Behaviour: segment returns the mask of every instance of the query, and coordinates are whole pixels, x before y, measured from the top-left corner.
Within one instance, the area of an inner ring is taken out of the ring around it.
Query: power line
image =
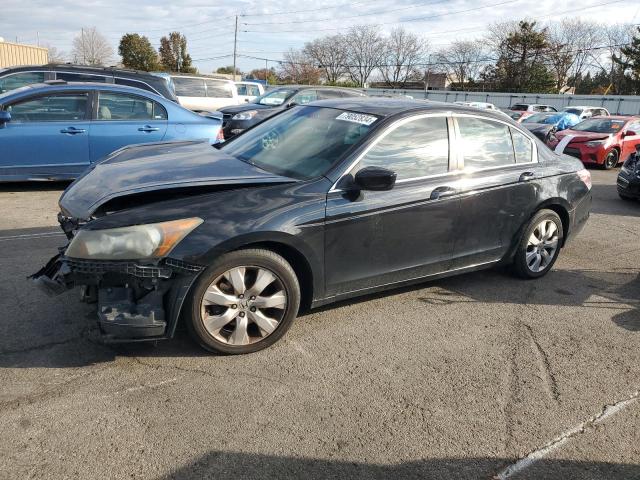
[[[381,10],[373,12],[363,13],[341,17],[335,17],[307,20],[279,22],[244,23],[242,24],[247,26],[270,25],[296,24],[309,23],[315,23],[327,21],[341,20],[366,16],[391,13],[411,9],[420,6],[427,6],[442,3],[450,3],[450,0],[435,0],[437,1],[422,2],[420,3],[398,8]]]

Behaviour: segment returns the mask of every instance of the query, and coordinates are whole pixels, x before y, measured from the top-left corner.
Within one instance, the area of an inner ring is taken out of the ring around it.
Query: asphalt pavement
[[[92,306],[80,304],[77,290],[51,299],[33,288],[25,277],[40,268],[65,240],[56,227],[56,202],[65,184],[7,185],[0,188],[0,312],[0,478],[297,479],[397,478],[434,479],[640,479],[640,203],[620,201],[615,190],[616,172],[592,170],[594,199],[592,215],[584,231],[563,250],[552,272],[540,281],[521,281],[502,269],[478,272],[333,305],[299,318],[284,339],[266,351],[239,357],[212,356],[203,352],[181,331],[176,339],[156,344],[100,345]]]

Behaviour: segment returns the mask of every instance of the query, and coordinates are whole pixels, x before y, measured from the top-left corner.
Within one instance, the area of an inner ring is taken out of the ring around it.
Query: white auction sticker
[[[369,115],[350,112],[344,112],[335,119],[340,120],[352,122],[368,126],[375,122],[377,119],[377,117]]]

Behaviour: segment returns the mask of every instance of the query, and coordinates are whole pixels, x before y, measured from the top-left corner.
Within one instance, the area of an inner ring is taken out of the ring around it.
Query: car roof
[[[597,106],[590,106],[574,105],[570,105],[563,108],[566,109],[573,108],[578,109],[606,109],[605,107]]]
[[[600,119],[617,120],[621,120],[625,121],[630,120],[634,120],[638,118],[638,117],[631,116],[617,115],[603,116],[605,115],[597,115],[591,117],[585,120],[594,119]]]
[[[48,71],[69,70],[81,72],[88,72],[105,74],[138,75],[146,77],[153,77],[160,78],[151,72],[138,70],[115,67],[108,67],[90,66],[65,63],[48,63],[50,64],[38,65],[25,65],[10,67],[0,70],[2,73],[38,70]]]
[[[353,98],[333,99],[323,100],[312,102],[306,105],[340,109],[386,117],[388,117],[412,111],[437,112],[447,112],[470,113],[476,115],[484,115],[488,117],[505,120],[505,116],[489,109],[482,109],[450,103],[402,98],[370,97],[351,97]]]
[[[174,79],[179,78],[188,78],[208,80],[213,80],[225,82],[234,84],[237,83],[229,79],[211,76],[199,75],[195,75],[176,73],[170,73],[170,77]]]
[[[0,96],[0,98],[6,97],[31,91],[38,92],[74,90],[99,90],[97,89],[106,90],[127,92],[139,95],[150,97],[157,100],[168,100],[167,98],[149,91],[130,86],[95,82],[68,82],[54,81],[50,83],[42,83],[32,84],[13,90],[11,90]]]

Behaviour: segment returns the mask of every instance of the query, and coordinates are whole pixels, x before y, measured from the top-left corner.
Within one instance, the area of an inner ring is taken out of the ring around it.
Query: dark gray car
[[[39,285],[52,293],[83,284],[85,298],[98,304],[99,326],[110,341],[155,340],[173,337],[179,317],[183,319],[197,343],[208,349],[231,354],[255,352],[274,343],[288,330],[300,310],[398,286],[500,265],[511,265],[516,275],[526,279],[540,278],[551,270],[563,245],[586,225],[591,205],[591,178],[579,160],[552,152],[526,130],[498,113],[453,105],[394,99],[352,98],[294,107],[260,124],[217,149],[202,143],[150,145],[124,149],[100,162],[66,190],[61,199],[60,223],[71,240],[34,278]],[[380,335],[385,333],[363,331],[361,335]]]

